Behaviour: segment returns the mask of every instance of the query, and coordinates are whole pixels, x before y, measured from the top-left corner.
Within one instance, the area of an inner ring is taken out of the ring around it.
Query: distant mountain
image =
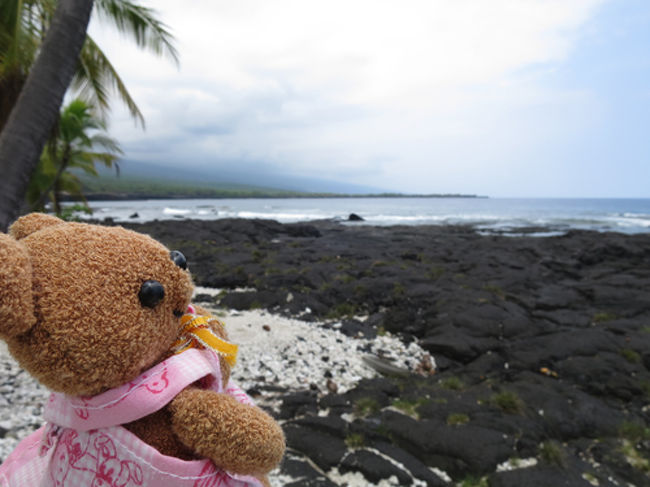
[[[255,163],[243,168],[241,164],[233,163],[232,167],[212,167],[208,166],[200,168],[194,166],[176,167],[147,162],[133,161],[124,161],[120,163],[121,173],[124,177],[145,178],[214,186],[224,186],[231,187],[241,185],[292,192],[311,193],[349,194],[353,195],[387,193],[387,189],[357,184],[312,178],[298,177],[272,173],[262,167],[257,167]],[[110,174],[110,171],[103,170],[101,174]]]
[[[273,174],[253,167],[243,171],[240,165],[237,169],[209,168],[201,169],[191,166],[181,168],[149,163],[127,161],[120,164],[121,174],[118,179],[113,171],[105,168],[98,168],[99,177],[92,177],[82,173],[76,173],[83,184],[84,195],[90,200],[111,200],[187,198],[270,198],[313,197],[453,197],[475,198],[477,195],[453,194],[407,194],[391,192],[384,189],[363,185],[333,181]]]
[[[93,177],[83,174],[79,174],[83,189],[83,193],[88,200],[118,200],[161,199],[228,198],[251,198],[304,197],[312,194],[240,184],[212,183],[202,181],[181,181],[163,178],[139,176],[122,176],[118,178],[113,175],[102,174],[98,177]]]

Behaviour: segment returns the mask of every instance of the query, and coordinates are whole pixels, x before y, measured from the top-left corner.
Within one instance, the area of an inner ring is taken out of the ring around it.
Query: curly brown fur
[[[260,409],[240,403],[231,396],[197,388],[187,388],[170,403],[173,429],[182,442],[201,455],[212,459],[215,464],[226,470],[243,474],[259,475],[268,472],[278,464],[284,452],[284,437],[281,429],[271,417]],[[213,432],[213,436],[207,436],[203,433],[207,430]],[[214,442],[215,436],[220,441]]]
[[[162,410],[125,426],[129,430],[164,454],[188,460],[206,456],[213,459],[216,465],[234,473],[255,475],[266,487],[270,484],[265,474],[277,465],[283,456],[285,446],[284,433],[274,420],[259,408],[244,405],[234,401],[232,397],[190,387],[181,393],[173,402]],[[245,456],[233,449],[232,438],[222,437],[220,432],[213,436],[206,436],[204,428],[199,426],[209,420],[215,421],[221,429],[228,429],[231,435],[239,436],[239,442],[250,444]],[[211,329],[222,338],[227,340],[228,336],[222,323],[218,319],[208,321]],[[228,383],[231,371],[229,364],[223,359],[220,363],[223,387]],[[194,410],[195,402],[202,403],[203,392],[208,394],[206,402],[199,410]],[[196,312],[204,316],[209,316],[209,312],[200,306],[195,306]],[[255,425],[256,436],[250,436],[248,429],[251,425]],[[214,409],[216,403],[220,404],[220,408]],[[205,417],[205,411],[210,411],[209,415]],[[230,408],[228,415],[223,413]],[[219,396],[216,401],[212,395]],[[216,436],[220,441],[213,441]]]
[[[8,339],[10,351],[26,370],[51,389],[73,395],[92,395],[123,384],[158,361],[177,335],[180,325],[179,318],[173,314],[184,311],[191,297],[192,287],[189,274],[173,264],[166,248],[149,237],[118,227],[108,228],[76,223],[67,223],[49,226],[23,237],[20,242],[27,250],[32,268],[31,286],[33,290],[35,325],[22,334]],[[140,305],[138,294],[141,284],[151,278],[163,283],[166,295],[162,303],[152,309]]]
[[[167,406],[159,411],[133,422],[124,425],[124,427],[144,441],[155,448],[160,452],[165,455],[176,457],[185,460],[195,460],[201,457],[181,443],[171,428],[171,413]]]
[[[125,425],[125,427],[144,441],[154,447],[163,454],[185,459],[195,459],[201,457],[191,451],[172,431],[171,413],[168,406],[159,412]],[[212,331],[222,338],[227,340],[228,338],[223,325],[219,320],[214,319],[208,322]],[[219,361],[222,378],[222,386],[225,388],[230,377],[231,369],[230,365],[224,360]],[[204,316],[211,316],[205,308],[194,305],[197,314]]]
[[[26,331],[32,327],[36,321],[33,311],[33,304],[31,280],[32,270],[27,251],[19,242],[4,234],[0,234],[0,261],[2,265],[0,269],[0,319],[0,336],[6,339]]]
[[[31,214],[17,220],[11,227],[9,235],[0,234],[0,331],[17,361],[47,387],[66,394],[91,396],[127,382],[168,356],[168,351],[180,331],[180,315],[187,307],[193,290],[190,275],[173,262],[167,248],[147,236],[118,227],[104,227],[79,223],[69,223],[43,214]],[[183,391],[166,407],[125,427],[164,454],[189,459],[206,456],[222,467],[236,473],[257,475],[268,486],[264,475],[279,462],[284,450],[284,438],[281,428],[261,409],[241,404],[229,396],[191,386]],[[138,296],[142,282],[155,279],[164,286],[164,298],[152,308],[142,305]],[[224,326],[216,319],[209,322],[214,332],[227,340]],[[226,361],[220,361],[224,387],[230,376],[230,368]],[[208,314],[199,307],[198,313]]]
[[[47,227],[66,223],[62,220],[53,216],[41,213],[31,213],[15,221],[9,228],[9,234],[17,240],[19,240],[35,232],[43,229]]]

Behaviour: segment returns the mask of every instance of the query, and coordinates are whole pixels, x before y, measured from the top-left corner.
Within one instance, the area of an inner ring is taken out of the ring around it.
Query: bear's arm
[[[180,393],[169,405],[173,431],[182,443],[201,456],[209,458],[219,467],[230,472],[245,475],[263,475],[275,468],[283,456],[285,445],[284,435],[281,428],[269,415],[259,408],[241,403],[231,396],[213,391],[189,387]]]

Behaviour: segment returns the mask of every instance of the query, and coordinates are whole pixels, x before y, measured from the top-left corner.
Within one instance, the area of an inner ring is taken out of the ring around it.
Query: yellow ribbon
[[[215,317],[196,315],[191,313],[187,313],[181,317],[181,324],[183,327],[176,342],[172,346],[172,351],[177,354],[191,348],[197,348],[201,349],[210,348],[214,350],[226,360],[230,366],[235,366],[238,346],[220,338],[211,330],[208,321],[217,321]]]

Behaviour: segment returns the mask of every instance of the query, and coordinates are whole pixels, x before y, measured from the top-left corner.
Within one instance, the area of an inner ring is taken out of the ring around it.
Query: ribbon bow
[[[171,347],[172,353],[177,354],[191,348],[195,348],[204,349],[208,348],[212,349],[225,359],[231,367],[235,365],[238,346],[220,338],[211,330],[208,321],[219,321],[211,316],[198,315],[188,312],[181,317],[181,321],[182,329],[176,341]]]

